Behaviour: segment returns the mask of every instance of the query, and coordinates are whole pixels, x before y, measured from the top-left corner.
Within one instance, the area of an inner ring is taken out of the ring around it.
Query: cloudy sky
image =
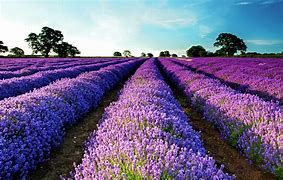
[[[179,55],[185,54],[185,50],[191,46],[200,44],[210,51],[215,51],[213,44],[218,34],[222,32],[229,32],[234,34],[243,39],[247,43],[248,51],[267,52],[283,52],[283,0],[171,0],[136,0],[83,0],[79,1],[71,0],[0,0],[0,39],[10,48],[17,46],[22,48],[28,53],[32,53],[24,40],[30,32],[34,32],[39,33],[43,26],[47,26],[62,31],[66,41],[78,47],[81,51],[83,55],[112,55],[114,51],[121,51],[128,49],[135,55],[140,55],[141,52],[151,52],[157,56],[161,50],[168,50]]]

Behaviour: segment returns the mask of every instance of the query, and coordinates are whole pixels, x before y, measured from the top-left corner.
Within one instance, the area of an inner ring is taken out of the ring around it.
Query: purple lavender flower
[[[239,92],[223,84],[218,80],[207,76],[203,74],[199,74],[177,64],[175,59],[162,59],[161,62],[162,67],[167,73],[169,78],[174,82],[176,86],[183,90],[197,109],[202,112],[206,119],[214,124],[219,130],[222,135],[234,146],[240,149],[244,155],[266,169],[274,173],[279,168],[283,167],[282,153],[280,139],[282,132],[279,128],[282,127],[283,119],[282,107],[280,106],[278,102],[271,102],[265,101],[257,96]]]
[[[213,177],[220,179],[231,179],[233,178],[223,172],[223,167],[220,169],[217,168],[213,159],[207,155],[204,148],[198,132],[194,131],[190,125],[186,116],[178,103],[174,98],[173,94],[169,87],[164,81],[156,65],[156,60],[152,59],[147,61],[139,68],[135,74],[124,86],[117,101],[109,106],[104,114],[97,131],[92,134],[87,142],[84,157],[81,164],[76,167],[75,172],[75,179],[142,179],[146,178],[153,179],[209,179]]]
[[[47,86],[19,96],[10,98],[0,101],[0,178],[8,179],[25,177],[29,171],[34,170],[37,164],[47,159],[52,149],[60,145],[64,136],[66,126],[71,125],[88,112],[91,108],[95,108],[101,100],[104,94],[112,88],[131,71],[137,68],[144,60],[139,59],[111,65],[101,69],[101,70],[84,73],[73,79],[62,79]]]

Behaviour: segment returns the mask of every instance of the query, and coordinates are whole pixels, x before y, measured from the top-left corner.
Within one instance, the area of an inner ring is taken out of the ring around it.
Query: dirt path
[[[190,120],[190,124],[192,125],[194,129],[201,132],[201,137],[204,143],[204,146],[208,154],[213,157],[216,161],[217,165],[224,164],[224,171],[232,175],[237,179],[242,180],[272,180],[277,178],[272,174],[267,172],[260,168],[255,165],[249,163],[244,156],[241,156],[238,150],[230,145],[222,138],[220,134],[209,122],[202,118],[201,114],[194,110],[194,108],[190,106],[190,104],[183,92],[179,90],[171,84],[169,80],[165,78],[165,79],[173,91],[176,98],[178,100],[187,116],[188,116]]]
[[[33,179],[35,180],[44,179],[48,180],[53,179],[60,179],[60,175],[65,175],[63,176],[68,177],[70,171],[74,170],[73,162],[80,163],[82,159],[84,151],[84,143],[92,132],[97,128],[98,121],[100,120],[104,112],[104,110],[109,104],[117,99],[119,90],[122,88],[124,83],[123,82],[118,85],[114,89],[107,93],[98,107],[98,108],[90,112],[84,119],[74,126],[69,128],[66,132],[63,142],[60,147],[52,152],[50,159],[41,165],[39,165],[35,172],[31,173],[26,179]]]

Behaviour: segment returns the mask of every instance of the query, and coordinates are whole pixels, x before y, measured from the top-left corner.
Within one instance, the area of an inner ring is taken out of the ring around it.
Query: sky
[[[130,50],[132,54],[138,56],[143,52],[147,53],[150,52],[157,56],[160,51],[167,50],[180,56],[184,54],[193,45],[201,45],[211,52],[217,49],[212,46],[219,33],[226,32],[234,34],[244,40],[248,47],[247,52],[283,52],[283,0],[164,0],[63,0],[0,0],[0,39],[10,48],[18,46],[23,49],[28,54],[32,53],[28,45],[24,40],[31,32],[39,33],[42,27],[47,26],[62,31],[65,40],[78,48],[81,52],[83,56],[111,56],[115,50],[122,52],[126,49]]]

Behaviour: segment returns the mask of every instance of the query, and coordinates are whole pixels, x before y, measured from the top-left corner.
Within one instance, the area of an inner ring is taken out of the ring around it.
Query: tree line
[[[53,28],[47,27],[42,27],[41,32],[37,34],[32,32],[28,36],[25,40],[28,44],[31,49],[33,54],[38,54],[39,52],[42,56],[47,57],[49,57],[51,52],[55,53],[60,57],[69,57],[67,56],[73,57],[78,54],[80,54],[80,52],[76,47],[69,43],[64,41],[64,37],[61,31],[52,29]],[[7,56],[12,56],[21,57],[25,56],[24,50],[18,47],[15,47],[9,50],[7,46],[6,47],[2,41],[0,41],[0,53],[4,53],[10,51],[8,52],[12,53]]]
[[[112,54],[114,55],[112,56],[121,57],[124,55],[126,57],[135,57],[130,53],[132,52],[128,50],[124,50],[123,53],[119,52],[120,51],[116,51]],[[149,58],[153,57],[153,54],[151,53],[147,53],[147,54],[143,52],[142,52],[140,57],[151,57]]]
[[[206,50],[203,46],[199,45],[195,45],[190,47],[186,52],[187,57],[198,57],[225,56],[232,56],[239,51],[243,54],[247,51],[247,47],[244,41],[236,36],[230,33],[220,33],[216,39],[216,42],[212,45],[219,48],[219,49],[214,52],[210,52]],[[169,51],[163,51],[165,52],[160,52],[159,56],[162,57],[170,57],[170,55]],[[176,54],[172,54],[171,57],[176,57]],[[182,56],[185,57],[185,55]]]
[[[245,54],[247,47],[243,40],[237,37],[237,36],[230,33],[222,33],[218,35],[214,44],[215,47],[219,47],[221,49],[216,50],[214,53],[212,52],[207,51],[205,48],[200,45],[193,46],[189,48],[186,52],[187,57],[197,57],[216,56],[232,56],[240,50],[241,54]],[[167,50],[159,52],[159,57],[178,57],[177,54],[172,54]],[[128,55],[129,50],[125,50],[123,53],[125,57],[129,57],[131,56],[130,52]],[[122,56],[122,53],[118,52],[114,52],[113,56]],[[146,53],[141,53],[141,57],[146,57]],[[147,53],[151,55],[153,56],[152,53]],[[185,55],[182,55],[182,57],[186,57]],[[150,57],[149,55],[147,56]]]
[[[200,45],[196,45],[192,46],[186,51],[186,55],[182,55],[181,57],[218,57],[229,56],[233,56],[237,53],[239,52],[241,53],[236,56],[245,57],[283,57],[283,52],[281,53],[266,53],[262,54],[255,52],[246,52],[247,48],[247,47],[244,41],[240,38],[233,34],[229,33],[220,33],[216,39],[215,44],[214,42],[213,46],[219,48],[214,52],[207,51],[204,47]],[[177,54],[172,54],[167,50],[159,52],[159,57],[178,57]],[[151,56],[144,54],[146,53],[141,53],[141,57],[153,57],[152,53],[149,53]],[[122,56],[122,53],[118,52],[114,52],[113,56]],[[126,57],[125,53],[123,53]]]
[[[182,55],[182,57],[202,57],[225,56],[234,56],[234,54],[240,52],[237,56],[248,57],[283,57],[283,52],[278,54],[272,53],[266,54],[268,53],[262,54],[255,52],[247,52],[246,54],[247,47],[244,41],[240,38],[233,34],[229,33],[220,33],[216,39],[215,44],[214,42],[213,46],[219,48],[214,52],[207,51],[204,47],[200,45],[196,45],[192,46],[186,51],[186,55]],[[28,44],[31,49],[32,49],[33,55],[39,53],[45,57],[49,57],[51,52],[56,53],[60,57],[74,57],[81,52],[74,46],[68,42],[64,41],[64,37],[61,31],[57,30],[47,27],[43,27],[40,33],[30,33],[25,40]],[[0,53],[10,52],[9,56],[21,57],[26,56],[22,48],[15,47],[9,50],[7,46],[6,47],[2,41],[0,41]],[[112,54],[118,57],[122,56],[129,57],[134,57],[129,50],[124,50],[123,53],[117,51]],[[172,54],[167,50],[159,52],[159,57],[178,57],[177,54]],[[142,52],[140,57],[153,57],[153,53],[146,53]]]
[[[216,39],[216,41],[213,45],[215,46],[213,47],[220,47],[214,52],[210,52],[205,50],[205,48],[200,45],[193,46],[189,48],[186,52],[187,57],[212,57],[217,56],[215,57],[224,56],[234,56],[234,54],[239,52],[241,53],[236,56],[243,57],[279,57],[283,58],[283,52],[279,53],[265,53],[263,54],[255,52],[246,52],[247,48],[247,47],[244,41],[236,36],[230,33],[220,33]]]

